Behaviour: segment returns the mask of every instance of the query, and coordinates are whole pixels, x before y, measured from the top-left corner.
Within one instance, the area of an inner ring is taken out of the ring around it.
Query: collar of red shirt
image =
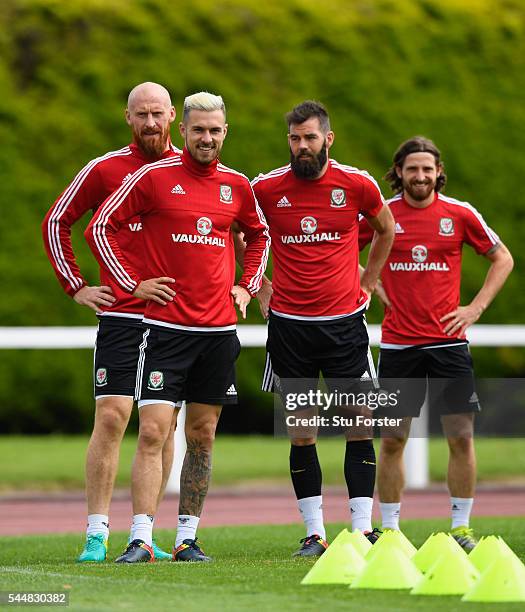
[[[197,161],[193,158],[185,146],[181,156],[183,164],[191,173],[196,174],[202,176],[209,176],[213,175],[216,171],[218,162],[217,158],[209,164],[202,164]]]
[[[425,210],[435,203],[438,199],[439,198],[439,194],[438,192],[434,192],[434,197],[431,203],[424,207],[414,206],[408,202],[403,194],[401,199],[405,205],[412,209],[421,210]]]

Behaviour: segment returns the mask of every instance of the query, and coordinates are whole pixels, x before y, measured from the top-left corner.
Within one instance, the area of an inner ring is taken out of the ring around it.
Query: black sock
[[[347,484],[349,497],[351,499],[355,497],[373,497],[375,483],[376,469],[376,458],[375,451],[372,440],[360,440],[358,441],[347,441],[345,454],[344,469],[345,479]]]
[[[290,472],[293,485],[297,499],[301,499],[321,495],[322,475],[316,449],[316,443],[311,445],[301,446],[291,445],[290,454]]]

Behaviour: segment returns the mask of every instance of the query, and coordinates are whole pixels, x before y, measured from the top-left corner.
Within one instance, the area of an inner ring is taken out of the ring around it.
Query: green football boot
[[[474,535],[473,530],[465,526],[461,526],[453,529],[449,532],[452,536],[461,547],[468,553],[472,551],[478,543],[478,541]]]
[[[172,554],[166,552],[161,549],[157,544],[155,540],[156,539],[153,539],[152,544],[152,548],[154,552],[155,561],[156,560],[171,560],[172,556]]]
[[[104,534],[87,535],[85,546],[82,552],[77,559],[77,562],[81,563],[86,562],[101,562],[105,561],[107,554],[107,545],[108,541]]]

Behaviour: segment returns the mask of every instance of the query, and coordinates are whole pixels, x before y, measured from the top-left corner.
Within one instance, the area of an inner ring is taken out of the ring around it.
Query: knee
[[[123,435],[128,424],[131,411],[132,401],[122,401],[122,398],[104,398],[103,402],[97,402],[95,424],[95,430],[107,437],[113,439],[120,439]]]
[[[153,450],[158,450],[162,448],[165,442],[167,435],[167,433],[161,423],[149,419],[147,422],[141,422],[139,428],[138,444],[143,448],[147,448]]]
[[[187,441],[192,440],[207,448],[211,448],[214,442],[217,423],[216,418],[211,418],[209,419],[203,419],[192,423],[186,424],[185,434],[186,434]]]
[[[381,454],[387,456],[397,456],[402,454],[406,444],[406,440],[402,438],[382,438],[381,443]]]
[[[449,438],[447,439],[449,447],[451,454],[456,455],[468,455],[473,452],[474,447],[473,443],[473,439],[470,435],[465,437]]]

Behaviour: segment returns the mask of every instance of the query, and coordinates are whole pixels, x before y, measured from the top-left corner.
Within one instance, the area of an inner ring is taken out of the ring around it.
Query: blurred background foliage
[[[251,177],[288,162],[284,115],[294,104],[311,97],[327,104],[337,138],[331,155],[340,161],[383,176],[400,141],[419,133],[434,139],[442,150],[449,178],[446,194],[473,203],[509,246],[516,260],[516,269],[503,292],[483,316],[482,323],[524,323],[525,295],[521,287],[525,152],[525,6],[521,0],[299,0],[194,0],[190,3],[149,0],[2,0],[0,11],[0,217],[2,297],[0,304],[1,326],[95,324],[94,313],[73,303],[61,290],[44,253],[39,226],[49,206],[88,160],[129,143],[129,132],[122,115],[129,90],[140,81],[153,80],[166,85],[178,110],[187,94],[204,89],[224,95],[230,128],[222,160]],[[2,351],[0,363],[0,432],[80,432],[89,430],[92,420],[91,351],[25,351]],[[238,373],[242,405],[227,411],[220,427],[230,431],[272,431],[271,398],[258,391],[264,358],[263,349],[245,349],[240,359]],[[487,376],[525,376],[525,351],[503,347],[497,350],[473,349],[479,374]],[[485,260],[465,249],[462,301],[470,300],[480,286],[487,267]],[[85,277],[97,283],[97,265],[82,240],[87,217],[74,231],[74,244]],[[249,323],[263,323],[256,304],[252,304]],[[381,311],[373,304],[368,321],[380,323]],[[173,141],[181,147],[179,132],[173,129]],[[385,182],[381,183],[385,196],[391,195]]]

